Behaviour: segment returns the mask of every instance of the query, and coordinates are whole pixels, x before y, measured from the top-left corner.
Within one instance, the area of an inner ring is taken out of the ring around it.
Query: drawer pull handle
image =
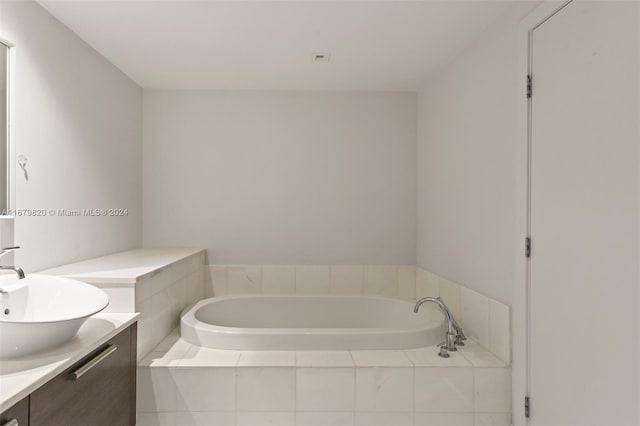
[[[80,379],[84,374],[85,374],[110,355],[118,349],[118,347],[114,345],[110,345],[99,353],[93,358],[88,362],[70,374],[73,381]]]
[[[2,424],[2,426],[19,426],[19,423],[17,419],[9,419],[8,421]]]

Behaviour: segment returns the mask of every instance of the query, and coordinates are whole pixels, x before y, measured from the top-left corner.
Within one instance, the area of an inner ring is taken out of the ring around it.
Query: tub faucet
[[[440,351],[438,355],[445,358],[449,357],[449,351],[457,351],[456,344],[462,344],[466,337],[462,331],[462,329],[456,321],[443,301],[440,297],[435,298],[431,297],[424,297],[417,301],[414,308],[414,313],[417,313],[422,304],[428,302],[435,303],[440,309],[447,319],[447,330],[445,340],[440,346]]]

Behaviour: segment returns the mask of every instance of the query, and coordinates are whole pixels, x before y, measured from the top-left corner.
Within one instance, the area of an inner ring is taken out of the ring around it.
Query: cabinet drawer
[[[108,342],[31,394],[30,399],[30,426],[129,426],[132,417],[131,394],[135,377],[131,377],[131,363],[136,361],[131,359],[131,348],[132,328],[128,328]]]
[[[14,426],[29,426],[29,397],[25,398],[8,409],[0,415],[0,426],[12,424]]]

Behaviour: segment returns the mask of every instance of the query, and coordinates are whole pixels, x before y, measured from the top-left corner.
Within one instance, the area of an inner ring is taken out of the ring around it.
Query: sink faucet
[[[19,279],[24,279],[25,275],[24,271],[20,268],[15,266],[0,266],[0,270],[10,270],[14,271],[17,275]],[[19,246],[15,246],[11,247],[0,248],[0,257],[12,251],[16,250],[20,248]],[[0,287],[0,294],[7,294],[8,292]]]
[[[417,301],[414,308],[414,313],[417,313],[420,307],[423,303],[430,302],[437,305],[445,316],[447,320],[447,330],[445,338],[445,342],[440,345],[440,351],[438,355],[445,358],[449,357],[449,351],[457,351],[456,345],[459,344],[464,345],[462,341],[466,339],[462,329],[456,321],[446,305],[440,297],[435,298],[431,297],[424,297]]]
[[[19,280],[20,279],[24,279],[25,277],[24,271],[20,268],[15,266],[0,266],[0,270],[11,270],[15,272],[17,275]]]
[[[20,280],[25,278],[25,274],[23,270],[21,268],[14,266],[0,266],[0,270],[11,270],[15,272],[18,276],[19,281]],[[9,292],[1,287],[0,288],[0,294],[8,294]]]

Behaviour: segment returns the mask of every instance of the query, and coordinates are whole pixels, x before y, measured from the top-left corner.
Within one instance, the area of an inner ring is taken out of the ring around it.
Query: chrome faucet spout
[[[25,278],[25,274],[24,272],[21,268],[14,266],[0,266],[0,270],[11,270],[15,272],[17,274],[18,278],[19,279],[23,279]]]
[[[418,300],[414,307],[414,313],[418,312],[421,305],[427,302],[435,303],[440,309],[445,316],[447,320],[448,326],[448,332],[455,332],[454,320],[448,308],[440,297],[435,298],[431,297],[425,297],[419,300]]]
[[[417,301],[414,307],[414,313],[418,312],[421,305],[428,302],[436,304],[440,309],[444,315],[447,321],[447,330],[444,344],[439,345],[441,349],[439,355],[440,357],[449,357],[448,351],[457,351],[456,344],[463,344],[462,340],[466,339],[461,328],[456,321],[448,308],[444,302],[440,297],[435,298],[431,297],[424,297]]]
[[[0,270],[10,270],[14,271],[17,275],[19,280],[20,279],[24,279],[25,275],[24,271],[20,268],[15,266],[0,266]],[[0,257],[11,252],[20,248],[19,246],[12,246],[10,247],[6,247],[0,248]],[[1,294],[7,293],[4,291],[0,291]]]

